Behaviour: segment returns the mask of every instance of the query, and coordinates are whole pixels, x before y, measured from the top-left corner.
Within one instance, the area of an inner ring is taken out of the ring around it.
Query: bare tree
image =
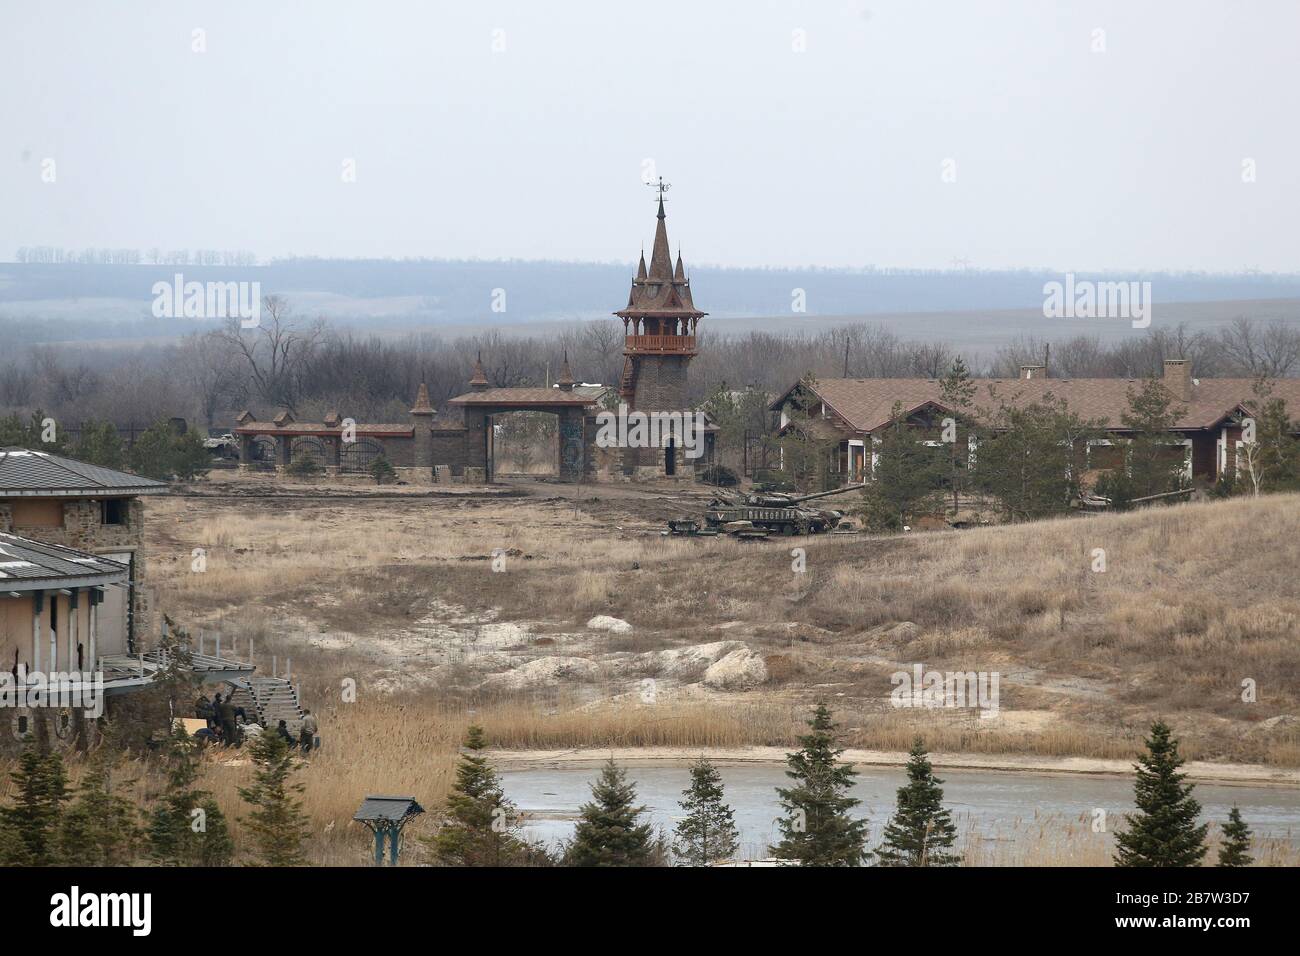
[[[304,324],[294,320],[288,301],[276,294],[263,297],[260,319],[257,326],[251,329],[242,329],[239,318],[232,318],[216,333],[232,352],[241,358],[260,400],[270,405],[296,411],[302,388],[302,371],[319,347],[325,335],[325,323],[320,319]]]
[[[1220,349],[1237,370],[1254,378],[1276,378],[1289,376],[1294,370],[1300,369],[1300,331],[1277,319],[1262,328],[1251,319],[1243,316],[1235,319],[1229,328],[1221,330],[1218,339]]]

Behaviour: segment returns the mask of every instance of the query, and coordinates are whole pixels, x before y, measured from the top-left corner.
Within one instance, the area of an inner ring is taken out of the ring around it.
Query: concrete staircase
[[[230,697],[234,705],[245,709],[247,716],[271,730],[277,728],[279,720],[284,719],[290,732],[297,736],[303,717],[302,709],[296,689],[287,679],[273,677],[251,676],[236,682]]]

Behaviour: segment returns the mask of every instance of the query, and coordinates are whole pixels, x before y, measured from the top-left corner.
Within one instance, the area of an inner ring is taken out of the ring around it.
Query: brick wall
[[[687,394],[687,371],[690,357],[673,355],[659,356],[633,356],[633,360],[637,365],[635,393],[631,406],[634,410],[647,411],[657,410],[662,411],[682,410],[688,407]]]

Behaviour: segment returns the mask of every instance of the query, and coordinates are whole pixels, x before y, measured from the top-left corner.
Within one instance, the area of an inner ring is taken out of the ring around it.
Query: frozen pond
[[[1133,779],[1121,777],[950,770],[938,772],[944,783],[945,798],[962,835],[961,844],[975,862],[1011,864],[1022,863],[1099,864],[1108,860],[1113,848],[1113,832],[1133,805]],[[524,835],[553,845],[571,836],[579,806],[590,798],[589,784],[600,771],[596,767],[504,771],[500,774],[507,795],[529,816]],[[1259,858],[1265,858],[1263,841],[1292,862],[1300,842],[1300,788],[1248,787],[1198,784],[1194,794],[1202,805],[1202,822],[1222,823],[1234,804],[1255,833]],[[766,846],[777,838],[776,819],[781,813],[775,788],[790,783],[780,765],[718,767],[741,834],[741,856],[752,859],[767,856]],[[651,824],[669,833],[680,815],[679,801],[690,776],[685,766],[628,767]],[[875,845],[896,801],[896,789],[906,781],[903,768],[862,767],[853,794],[862,801],[856,813],[870,821],[870,844]],[[1099,810],[1105,810],[1105,830],[1094,830]]]

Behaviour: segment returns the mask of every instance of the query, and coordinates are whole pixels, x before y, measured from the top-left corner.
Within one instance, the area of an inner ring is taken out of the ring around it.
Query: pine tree
[[[139,435],[131,446],[128,456],[131,469],[137,474],[158,480],[170,480],[175,473],[174,456],[174,430],[167,420],[160,419]]]
[[[206,474],[212,462],[212,453],[203,445],[203,437],[196,429],[190,428],[180,435],[173,435],[172,453],[172,470],[178,479],[189,481]]]
[[[774,856],[809,866],[861,866],[866,853],[867,821],[850,817],[849,812],[861,802],[847,795],[856,775],[852,765],[838,763],[844,749],[834,747],[835,727],[825,703],[819,703],[809,723],[812,732],[799,738],[801,749],[786,756],[789,767],[785,774],[797,782],[794,787],[777,789],[786,816],[778,822],[783,839],[769,850]]]
[[[739,845],[738,832],[734,824],[733,811],[723,800],[724,792],[720,774],[710,761],[702,756],[690,766],[690,784],[683,792],[683,799],[679,804],[686,815],[676,826],[674,851],[683,864],[693,866],[704,866],[733,857]]]
[[[387,458],[382,456],[374,459],[369,470],[371,476],[377,484],[381,485],[395,481],[397,477],[395,470]]]
[[[635,785],[627,781],[625,771],[619,769],[611,758],[603,768],[599,777],[591,786],[592,800],[581,807],[581,816],[564,857],[564,864],[570,866],[646,866],[655,862],[656,848],[650,825],[637,823],[646,808],[636,805]]]
[[[976,387],[961,356],[957,356],[948,373],[940,382],[941,403],[952,413],[958,434],[953,437],[961,438],[960,429],[967,429],[964,441],[951,442],[949,480],[954,514],[958,511],[960,491],[965,473],[969,465],[969,446],[971,414]]]
[[[253,737],[249,748],[256,768],[253,787],[239,789],[241,798],[255,809],[243,822],[252,835],[262,864],[273,866],[296,866],[305,864],[301,844],[307,829],[307,821],[297,794],[303,791],[303,783],[291,781],[291,776],[299,765],[284,740],[277,734],[266,732]]]
[[[1253,859],[1250,855],[1252,833],[1246,823],[1242,820],[1239,809],[1234,806],[1230,811],[1229,820],[1222,828],[1223,840],[1218,853],[1218,867],[1245,867],[1253,864]]]
[[[76,445],[71,452],[71,456],[80,461],[108,468],[122,470],[126,465],[126,452],[118,430],[110,421],[99,422],[91,421],[83,423]]]
[[[64,804],[68,798],[65,770],[58,752],[41,748],[29,737],[10,778],[17,793],[15,805],[0,808],[0,824],[17,833],[22,845],[20,853],[28,865],[43,866],[57,862],[56,832]]]
[[[1127,831],[1116,833],[1116,865],[1127,867],[1181,867],[1197,865],[1207,852],[1205,839],[1209,824],[1196,825],[1201,807],[1191,795],[1196,785],[1184,782],[1186,775],[1177,771],[1184,761],[1180,756],[1176,739],[1172,738],[1170,728],[1161,721],[1152,724],[1151,735],[1146,741],[1147,753],[1141,756],[1136,767],[1135,797],[1138,814],[1130,818]]]
[[[168,782],[159,802],[149,814],[146,833],[150,857],[157,863],[178,866],[224,866],[229,864],[235,850],[226,819],[210,793],[193,787],[199,774],[193,753],[197,745],[179,726],[173,730],[168,742]]]
[[[910,427],[901,404],[896,402],[893,406],[891,424],[879,435],[880,441],[872,448],[875,462],[871,481],[863,491],[866,523],[874,530],[900,530],[910,522],[914,515],[932,510],[940,506],[941,484],[946,466],[936,449],[923,443],[923,435]]]
[[[1099,422],[1084,420],[1070,410],[1066,401],[1048,392],[1035,402],[1019,403],[1016,396],[991,395],[999,403],[996,409],[982,411],[981,417],[990,422],[989,432],[980,441],[973,477],[979,488],[997,501],[1007,521],[1034,520],[1068,512],[1079,491],[1079,477],[1085,472],[1083,451],[1087,440],[1102,435]]]
[[[517,837],[517,812],[514,804],[505,797],[496,772],[482,754],[488,744],[480,726],[470,726],[467,731],[454,785],[448,798],[444,818],[437,832],[427,841],[437,862],[451,866],[501,866],[545,862],[545,851],[529,845]]]
[[[73,801],[63,813],[57,835],[58,854],[61,865],[88,866],[128,866],[134,861],[140,838],[135,805],[114,792],[107,747],[101,746],[91,758]]]
[[[953,866],[960,864],[961,856],[950,852],[956,838],[956,828],[952,821],[950,812],[942,806],[943,797],[942,780],[935,778],[921,738],[917,737],[911,750],[907,767],[908,784],[897,791],[897,810],[884,831],[884,842],[876,854],[881,866]]]
[[[1183,409],[1159,379],[1145,379],[1139,392],[1128,391],[1128,410],[1121,415],[1121,424],[1132,433],[1127,450],[1127,472],[1124,477],[1117,474],[1111,477],[1120,493],[1120,503],[1112,499],[1112,504],[1123,503],[1123,498],[1144,497],[1178,489],[1182,482],[1185,468],[1180,439],[1172,430]]]

